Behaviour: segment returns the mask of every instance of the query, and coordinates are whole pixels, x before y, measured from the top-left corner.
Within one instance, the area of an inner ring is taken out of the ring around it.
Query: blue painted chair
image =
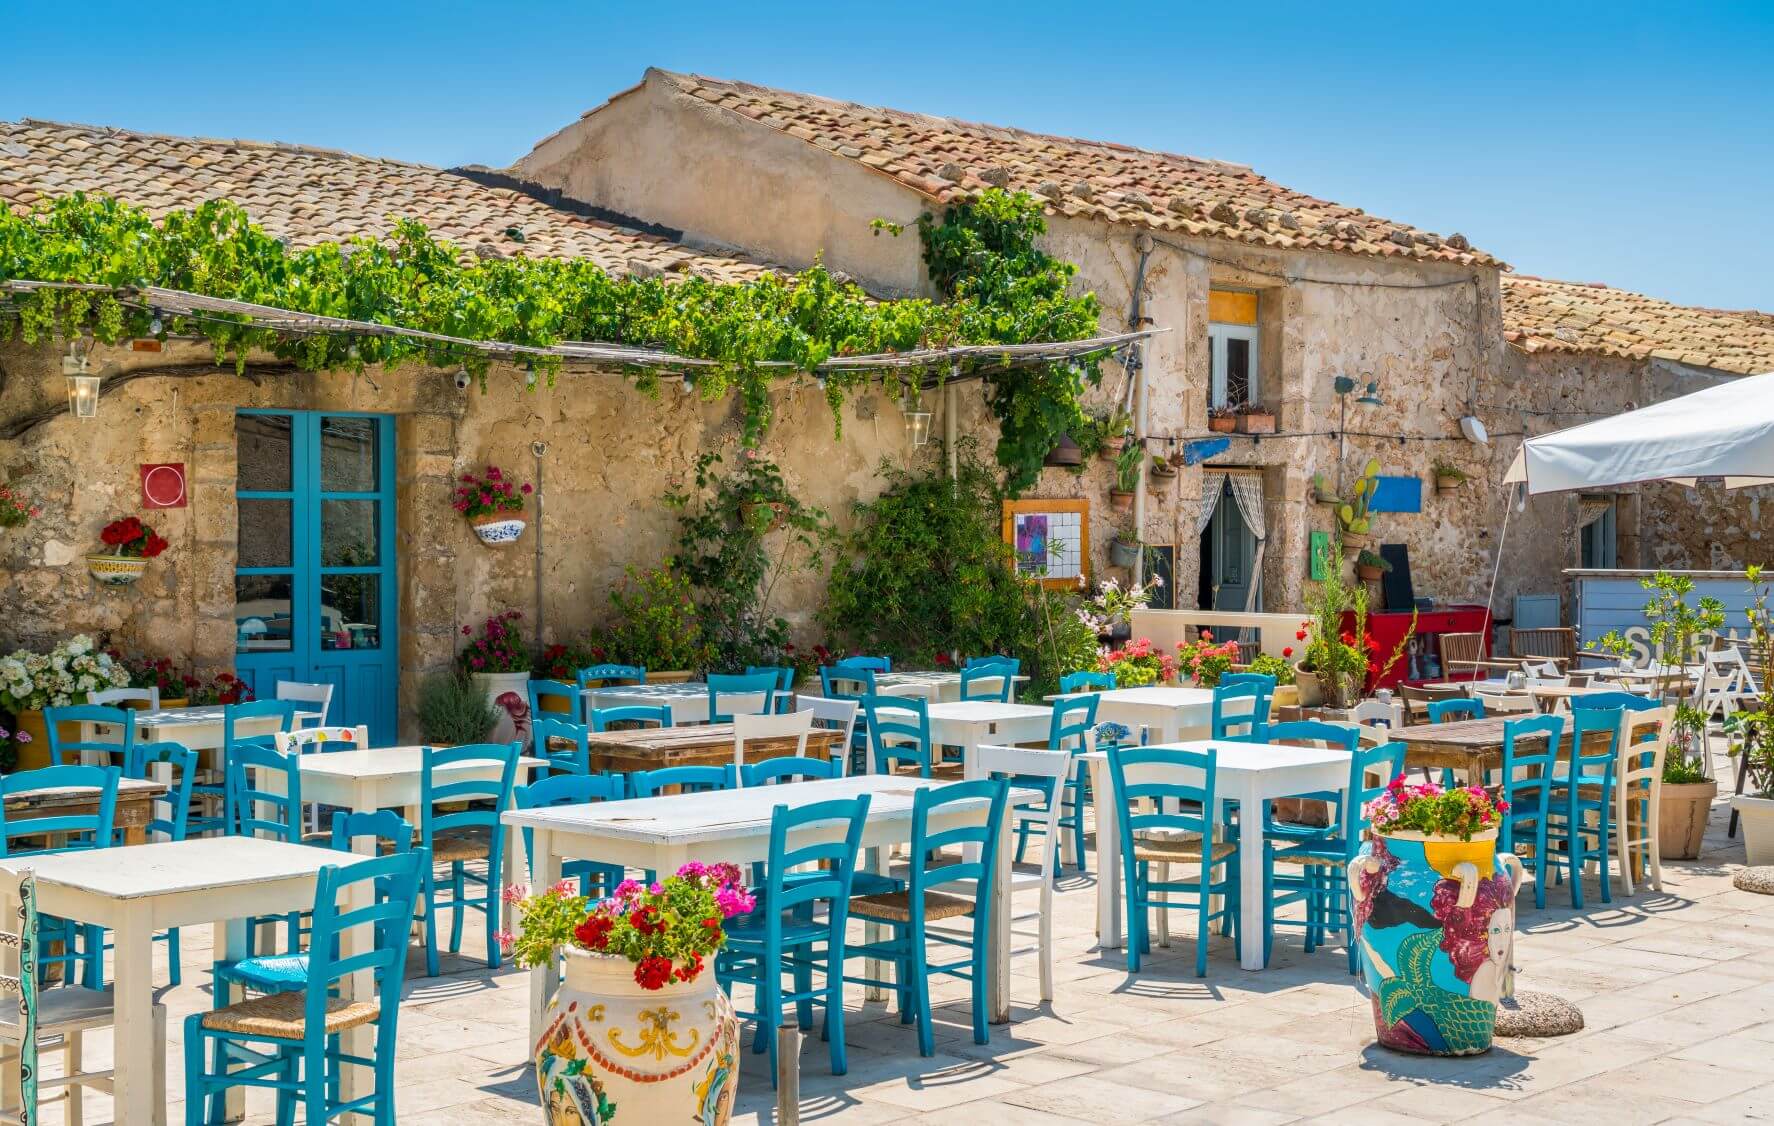
[[[894,962],[896,971],[893,983],[847,976],[852,983],[894,987],[899,993],[902,1023],[915,1018],[921,1056],[935,1054],[928,980],[932,975],[949,974],[970,982],[974,1040],[979,1045],[989,1043],[987,998],[995,856],[1008,801],[1008,783],[1002,779],[982,779],[917,789],[915,796],[906,891],[859,895],[850,901],[850,915],[888,927],[890,934],[882,941],[848,948],[848,957],[867,956]],[[971,803],[978,812],[961,825],[933,832],[931,815],[957,803]],[[972,925],[966,937],[929,932],[928,923],[970,917]],[[966,950],[966,957],[954,962],[932,962],[928,945],[932,942]],[[960,846],[961,862],[945,863],[939,852]],[[966,860],[971,845],[977,859]]]
[[[1217,684],[1224,685],[1255,684],[1260,686],[1268,696],[1273,696],[1277,686],[1277,679],[1274,675],[1247,671],[1223,673]]]
[[[559,774],[590,774],[589,736],[591,728],[564,718],[544,718],[532,711],[533,754],[545,763],[537,772],[544,777]]]
[[[1569,705],[1572,710],[1587,709],[1591,710],[1617,708],[1632,712],[1655,710],[1663,706],[1658,700],[1624,691],[1604,691],[1575,695],[1569,698]]]
[[[634,772],[627,776],[630,792],[635,798],[655,797],[667,789],[675,788],[679,793],[696,793],[732,789],[737,778],[731,764],[722,766],[704,765],[681,766]]]
[[[135,740],[135,709],[88,704],[44,709],[50,765],[82,765],[89,753],[102,759],[93,765],[106,765],[126,769]],[[81,723],[102,724],[110,729],[111,738],[77,739],[62,739],[61,725]]]
[[[874,671],[833,665],[820,667],[822,695],[829,699],[856,701],[860,707],[852,727],[850,773],[866,773],[870,743],[867,733],[867,718],[860,706],[863,700],[877,693]]]
[[[649,726],[668,727],[673,725],[670,704],[655,705],[635,705],[588,709],[589,729],[595,733],[625,729],[631,726],[638,728]],[[624,725],[620,727],[611,726],[618,724]]]
[[[71,764],[41,768],[0,776],[0,857],[12,858],[110,847],[115,838],[115,801],[122,770],[118,767]],[[39,926],[40,949],[47,951],[50,943],[61,942],[61,954],[44,954],[38,959],[39,971],[53,963],[64,966],[64,980],[73,982],[75,969],[80,968],[82,982],[87,988],[102,989],[103,928],[43,914]],[[99,791],[99,798],[92,811],[31,818],[7,818],[4,807],[7,800],[36,791],[63,787],[87,787]],[[17,842],[21,838],[46,842],[52,837],[62,838],[60,844],[53,848]]]
[[[252,743],[242,743],[228,756],[227,807],[235,814],[229,835],[258,837],[292,843],[303,842],[300,756]],[[256,953],[257,936],[262,925],[284,922],[287,928],[286,954],[298,951],[302,927],[299,913],[285,916],[249,919],[249,952]]]
[[[1117,683],[1115,674],[1111,672],[1078,671],[1063,675],[1059,682],[1060,693],[1065,694],[1089,691],[1108,691],[1115,690]]]
[[[1211,705],[1211,738],[1218,740],[1264,742],[1273,692],[1257,682],[1247,681],[1242,683],[1221,684],[1214,687]]]
[[[778,674],[772,671],[764,673],[735,675],[711,674],[706,677],[709,719],[710,723],[732,723],[733,714],[722,710],[722,696],[762,696],[761,706],[747,709],[751,714],[770,714],[774,709],[773,701],[777,692]]]
[[[621,800],[628,796],[626,781],[623,776],[609,773],[553,775],[513,789],[513,803],[517,810]],[[611,895],[624,877],[624,868],[620,865],[604,864],[587,860],[574,860],[561,865],[561,878],[578,880],[581,895],[600,897]],[[523,831],[526,868],[534,874],[533,830],[526,827]]]
[[[1239,850],[1235,841],[1212,842],[1214,826],[1215,792],[1216,752],[1161,747],[1110,748],[1107,752],[1119,835],[1122,870],[1128,916],[1127,959],[1129,972],[1138,972],[1142,955],[1150,951],[1150,910],[1192,910],[1197,917],[1196,974],[1205,977],[1211,925],[1219,919],[1236,943],[1240,903]],[[1198,868],[1197,877],[1185,880],[1154,880],[1150,866],[1180,864]],[[1216,897],[1222,906],[1216,911],[1211,906]]]
[[[772,666],[754,665],[745,667],[744,672],[747,676],[773,674],[777,677],[775,703],[774,711],[778,714],[788,714],[793,703],[793,693],[796,670],[791,666]]]
[[[167,792],[155,800],[153,815],[145,828],[149,840],[183,841],[187,839],[191,791],[198,764],[198,754],[175,741],[135,744],[126,776],[141,779],[151,779],[159,766],[165,766],[170,774]],[[182,982],[180,932],[176,927],[155,935],[154,940],[167,942],[170,984],[176,987]]]
[[[275,749],[275,732],[249,736],[239,733],[242,722],[270,717],[275,719],[276,731],[293,731],[298,702],[283,700],[264,700],[224,706],[223,745],[219,752],[222,779],[219,783],[199,782],[193,784],[193,795],[201,806],[216,809],[215,815],[207,814],[192,818],[188,825],[188,834],[195,835],[211,832],[226,834],[234,833],[237,819],[228,797],[229,762],[236,747],[248,746]]]
[[[753,1010],[739,1014],[756,1020],[753,1052],[768,1051],[773,1087],[777,1070],[777,1030],[791,1004],[800,1029],[811,1030],[813,1006],[823,1008],[822,1038],[828,1040],[832,1072],[840,1076],[847,1072],[843,994],[846,933],[855,867],[870,800],[865,793],[854,798],[819,802],[793,808],[780,804],[773,810],[768,859],[759,891],[758,907],[751,914],[728,922],[726,946],[716,958],[716,977],[730,995],[734,984],[750,984],[754,992]],[[828,835],[842,827],[842,836],[790,849],[787,839],[793,830],[811,825],[829,825]],[[815,972],[824,979],[816,987]]]
[[[647,670],[640,666],[611,663],[604,663],[576,670],[575,679],[578,687],[583,690],[590,687],[613,684],[630,685],[641,685],[647,683]]]
[[[1582,874],[1592,856],[1599,865],[1602,903],[1611,903],[1610,857],[1612,846],[1614,800],[1613,791],[1619,757],[1618,744],[1623,709],[1584,708],[1571,711],[1570,754],[1562,760],[1552,802],[1554,813],[1549,832],[1561,832],[1566,866],[1570,875],[1571,904],[1575,909],[1583,906]]]
[[[892,672],[892,657],[885,655],[876,656],[866,655],[857,655],[840,659],[834,662],[835,667],[853,671],[867,671],[884,674]]]
[[[474,910],[485,914],[487,965],[496,969],[503,959],[497,938],[504,841],[500,817],[510,807],[521,744],[474,744],[445,749],[423,747],[420,813],[420,846],[430,858],[420,878],[424,904],[427,976],[438,975],[437,918],[446,909],[452,914],[450,953],[460,952],[464,912]],[[463,764],[479,764],[483,777],[440,781],[439,773]],[[441,894],[435,867],[448,863],[450,874],[447,899]],[[487,867],[484,877],[465,868],[468,861],[485,860]],[[439,803],[468,803],[467,808],[441,809]],[[480,884],[481,894],[470,895],[468,884]],[[495,779],[483,776],[489,769],[497,772]]]
[[[1057,700],[1052,706],[1047,748],[1079,754],[1088,749],[1090,733],[1094,728],[1098,700],[1094,694],[1076,698]],[[1056,822],[1056,833],[1070,833],[1080,874],[1085,871],[1084,796],[1088,774],[1086,765],[1080,759],[1060,789],[1061,812]],[[1016,807],[1013,811],[1017,841],[1014,862],[1022,863],[1029,838],[1033,835],[1045,835],[1045,816],[1056,797],[1051,779],[1030,777],[1015,781],[1018,786],[1042,790],[1045,800],[1038,805],[1031,803]],[[1057,877],[1062,868],[1057,841],[1047,842],[1051,875]]]
[[[527,683],[528,701],[532,723],[543,717],[562,719],[574,723],[580,722],[583,710],[583,699],[576,684],[558,680],[532,678]],[[554,710],[544,710],[543,701],[564,701],[566,707]]]
[[[748,787],[843,777],[842,764],[839,760],[796,756],[784,756],[742,765],[740,775],[743,786]]]
[[[1011,697],[1014,681],[1020,662],[1010,658],[987,658],[973,660],[960,672],[960,700],[967,701],[1008,702]]]
[[[1360,733],[1355,727],[1316,720],[1302,720],[1269,724],[1264,739],[1268,743],[1320,745],[1354,754],[1358,751]],[[1331,808],[1326,825],[1321,827],[1297,822],[1274,820],[1272,803],[1264,802],[1264,839],[1291,842],[1336,836],[1344,816],[1344,791],[1321,791],[1288,796],[1299,800],[1326,802]],[[1391,775],[1381,783],[1390,782]]]
[[[1485,718],[1486,713],[1483,702],[1475,698],[1458,698],[1431,701],[1426,704],[1427,715],[1430,723],[1435,724],[1457,720]]]
[[[1305,926],[1304,952],[1310,953],[1334,931],[1346,935],[1349,974],[1357,971],[1357,946],[1345,868],[1359,850],[1370,824],[1364,809],[1402,772],[1408,745],[1399,741],[1352,751],[1348,781],[1340,796],[1337,819],[1328,833],[1292,843],[1265,840],[1265,962],[1275,925]],[[1305,920],[1276,919],[1273,908],[1290,901],[1304,901]]]
[[[429,855],[418,849],[322,869],[317,881],[308,986],[291,1000],[279,995],[262,996],[188,1017],[185,1026],[187,1124],[200,1125],[221,1094],[233,1086],[270,1087],[278,1092],[278,1122],[293,1123],[298,1101],[306,1122],[323,1123],[356,1111],[380,1126],[396,1123],[394,1067],[400,997],[406,966],[406,945],[377,940],[410,924],[421,873],[429,868]],[[371,1068],[374,1080],[371,1093],[343,1103],[330,1079],[349,1062]],[[345,1056],[339,1045],[340,1032],[373,1023],[373,1057]],[[376,995],[351,1004],[335,994],[349,974],[372,971]],[[349,908],[354,885],[372,883],[375,889],[370,906]],[[359,954],[343,955],[342,935],[367,927]]]
[[[1501,792],[1509,807],[1502,817],[1500,848],[1519,854],[1519,846],[1525,843],[1533,848],[1536,908],[1545,908],[1549,856],[1549,823],[1553,815],[1553,797],[1565,724],[1563,716],[1548,715],[1505,721],[1501,767]],[[1531,832],[1531,839],[1520,840],[1524,832]]]
[[[872,773],[896,774],[895,765],[901,762],[913,763],[920,777],[931,778],[933,763],[927,700],[921,697],[904,697],[869,695],[862,700],[872,754]]]

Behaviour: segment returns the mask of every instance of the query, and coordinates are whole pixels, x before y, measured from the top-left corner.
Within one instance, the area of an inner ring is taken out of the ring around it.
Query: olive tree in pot
[[[1706,716],[1697,709],[1686,705],[1677,705],[1669,751],[1666,756],[1662,773],[1658,832],[1660,853],[1666,859],[1693,859],[1699,856],[1712,803],[1718,792],[1717,781],[1708,777],[1705,769],[1706,739]]]

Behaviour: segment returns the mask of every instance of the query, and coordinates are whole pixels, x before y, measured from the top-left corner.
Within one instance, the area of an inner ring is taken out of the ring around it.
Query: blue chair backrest
[[[244,836],[264,836],[292,843],[299,842],[302,833],[299,754],[282,754],[274,748],[248,743],[234,747],[228,755],[226,776],[230,803],[234,816],[233,834]],[[273,777],[279,778],[279,788],[271,788],[267,780]]]
[[[859,699],[876,694],[875,670],[847,667],[841,664],[830,666],[824,666],[820,669],[822,693],[826,698]]]
[[[68,764],[31,770],[0,776],[0,856],[13,856],[44,852],[72,851],[109,846],[113,841],[116,793],[122,771],[119,767]],[[65,813],[33,818],[7,818],[4,808],[5,800],[36,791],[62,787],[88,787],[99,791],[99,799],[92,812]],[[67,839],[64,845],[51,849],[17,850],[12,845],[13,838],[42,836],[48,834],[64,835]]]
[[[513,789],[513,804],[516,809],[529,809],[563,805],[576,805],[605,801],[622,800],[628,796],[626,779],[622,776],[608,773],[588,774],[556,774]],[[533,830],[525,827],[524,834],[526,864],[533,866]]]
[[[1558,715],[1542,715],[1505,721],[1501,766],[1501,776],[1506,799],[1515,805],[1513,794],[1522,791],[1548,791],[1557,771],[1557,761],[1564,734],[1565,718]]]
[[[413,827],[401,816],[392,809],[362,812],[342,811],[334,814],[331,824],[329,845],[334,850],[353,853],[357,840],[371,837],[376,843],[376,852],[407,852],[413,848]]]
[[[604,732],[613,729],[611,725],[621,723],[644,727],[650,724],[660,727],[669,727],[673,725],[670,704],[655,705],[635,705],[601,708],[593,708],[588,711],[591,732]]]
[[[1077,671],[1063,675],[1059,680],[1060,693],[1071,693],[1087,691],[1106,691],[1115,689],[1117,685],[1116,675],[1112,672]]]
[[[1348,853],[1352,857],[1370,823],[1365,807],[1380,796],[1392,781],[1403,772],[1408,745],[1402,742],[1396,741],[1368,748],[1353,747],[1349,780],[1341,805],[1341,837]]]
[[[1222,674],[1218,681],[1219,685],[1257,684],[1263,688],[1266,694],[1272,697],[1277,685],[1277,678],[1271,674],[1247,672],[1231,672]]]
[[[1570,715],[1571,731],[1569,760],[1571,775],[1582,781],[1597,783],[1611,782],[1615,770],[1617,745],[1624,708],[1574,708]]]
[[[786,714],[791,708],[796,669],[791,666],[774,666],[754,665],[745,667],[744,672],[747,676],[773,674],[777,677],[775,705],[773,710],[778,714]]]
[[[510,807],[521,742],[465,745],[451,748],[423,747],[421,785],[421,846],[431,850],[434,837],[440,831],[456,828],[491,828],[494,848],[498,847],[499,817]],[[450,778],[450,768],[474,763],[483,768],[475,778]],[[437,807],[441,803],[471,802],[467,809],[444,811]],[[492,802],[492,808],[476,807],[473,803]]]
[[[708,792],[733,788],[735,775],[731,764],[722,766],[706,765],[677,766],[628,774],[629,787],[636,798],[653,797],[666,788],[675,787],[686,793]]]
[[[842,776],[842,761],[835,759],[820,759],[798,756],[784,756],[742,765],[740,776],[745,787],[788,782],[837,778]]]
[[[244,721],[274,716],[278,722],[277,730],[285,732],[292,730],[298,705],[297,701],[275,700],[260,700],[224,706],[224,746],[230,750],[235,747],[247,744],[275,748],[275,736],[271,733],[244,735],[238,732],[239,725]]]
[[[538,718],[549,713],[531,712],[534,756],[546,760],[548,773],[568,773],[585,774],[590,772],[589,739],[590,728],[563,718]]]
[[[1625,691],[1605,691],[1573,695],[1568,699],[1572,711],[1614,708],[1621,708],[1631,712],[1653,710],[1663,706],[1660,701]]]
[[[639,685],[647,683],[647,670],[640,666],[607,663],[590,666],[576,671],[576,683],[581,690],[594,684],[605,685],[614,683]]]
[[[835,933],[843,934],[856,861],[871,799],[864,793],[853,798],[823,801],[795,807],[780,804],[773,809],[768,861],[763,882],[765,893],[760,899],[760,907],[767,910],[766,926],[776,932],[784,912],[822,902],[829,908],[828,920]],[[790,848],[787,839],[797,828],[821,824],[842,824],[846,827],[841,837],[821,832],[819,841]]]
[[[892,669],[892,657],[884,655],[880,656],[858,655],[840,659],[834,662],[835,667],[856,671],[863,670],[879,673],[890,673]]]
[[[581,698],[577,684],[557,680],[533,678],[527,682],[528,698],[532,722],[543,716],[559,717],[577,723],[582,713]],[[545,711],[541,705],[544,699],[565,700],[567,707],[562,711]]]
[[[380,1011],[378,1038],[397,1036],[397,1019],[408,952],[405,941],[385,941],[389,936],[404,935],[411,925],[421,874],[430,867],[430,850],[420,848],[323,868],[318,877],[313,909],[305,1015],[306,1029],[317,1030],[325,1028],[326,1008],[338,982],[359,971],[371,971],[377,984]],[[357,953],[342,956],[341,936],[364,926],[372,933],[363,936]],[[375,889],[369,905],[351,909],[352,887],[367,882]]]
[[[1220,684],[1213,689],[1211,720],[1211,737],[1215,739],[1255,742],[1264,742],[1270,708],[1271,693],[1261,683],[1245,682],[1230,685]]]
[[[1009,782],[1001,777],[922,787],[915,794],[910,859],[907,874],[909,900],[921,901],[923,893],[950,884],[977,881],[979,905],[990,901],[995,855],[1008,800]],[[932,831],[929,824],[931,815],[947,806],[962,803],[984,803],[977,818],[944,830]],[[975,860],[948,864],[937,852],[961,846],[964,858],[969,844],[978,848]],[[975,936],[983,934],[991,912],[975,910]]]
[[[135,709],[86,704],[82,705],[45,708],[44,715],[51,765],[80,765],[84,756],[83,752],[94,752],[107,756],[104,764],[126,769],[135,739]],[[83,723],[104,724],[112,730],[108,738],[63,740],[60,729],[63,723]]]
[[[1047,746],[1051,749],[1065,749],[1077,751],[1088,749],[1088,736],[1096,724],[1098,699],[1094,694],[1071,699],[1055,700],[1051,710],[1050,727]]]
[[[1164,747],[1110,747],[1107,752],[1124,864],[1132,868],[1135,834],[1154,830],[1179,831],[1210,836],[1213,830],[1216,750],[1199,751]]]
[[[964,700],[999,701],[1004,702],[1010,700],[1018,663],[1008,659],[981,659],[964,668],[960,674],[960,698]]]
[[[732,713],[722,711],[721,700],[723,696],[746,695],[762,695],[764,701],[754,714],[770,714],[774,709],[773,701],[778,688],[778,674],[771,671],[758,674],[710,674],[706,677],[709,718],[711,723],[732,722]]]
[[[892,761],[902,760],[917,763],[921,776],[930,777],[931,749],[928,701],[921,697],[896,697],[870,694],[862,699],[873,760],[872,768],[874,773],[889,773]]]
[[[1485,718],[1484,702],[1475,698],[1460,698],[1431,701],[1426,705],[1428,718],[1431,724],[1465,718]]]
[[[178,841],[186,839],[192,786],[198,763],[198,753],[174,741],[136,744],[127,776],[140,779],[152,778],[155,765],[169,765],[172,776],[167,793],[155,800],[155,814],[146,827],[151,839],[157,834],[163,834],[170,840]]]
[[[1359,743],[1359,732],[1355,727],[1318,720],[1300,720],[1268,724],[1264,741],[1272,743],[1286,743],[1292,741],[1304,741],[1319,742],[1352,753],[1356,751]]]

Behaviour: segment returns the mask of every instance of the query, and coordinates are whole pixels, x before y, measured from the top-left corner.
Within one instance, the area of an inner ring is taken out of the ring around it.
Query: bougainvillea
[[[525,503],[524,498],[533,492],[533,486],[526,482],[520,485],[507,477],[499,467],[488,464],[484,476],[465,474],[460,477],[453,508],[470,518],[488,515],[522,511]]]
[[[487,617],[478,636],[470,625],[461,626],[461,634],[471,639],[459,653],[459,662],[464,671],[471,673],[507,673],[528,671],[532,668],[529,652],[523,639],[510,624],[523,618],[520,611],[511,610]]]

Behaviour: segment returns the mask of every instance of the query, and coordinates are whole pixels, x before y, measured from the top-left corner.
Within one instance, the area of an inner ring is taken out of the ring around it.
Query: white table
[[[876,693],[883,695],[920,696],[932,702],[960,702],[961,674],[957,671],[933,671],[909,670],[875,674]],[[1029,677],[1021,675],[1012,677],[1013,685],[1026,683]]]
[[[1096,723],[1115,722],[1128,727],[1135,742],[1142,727],[1150,728],[1156,736],[1154,743],[1173,743],[1185,738],[1207,736],[1211,728],[1213,690],[1155,685],[1094,692],[1097,702]],[[1051,700],[1070,699],[1087,693],[1049,696]]]
[[[983,744],[1046,743],[1051,731],[1052,710],[1049,706],[983,701],[935,702],[927,705],[932,747],[956,746],[963,747],[967,778],[976,777],[972,764],[977,748]]]
[[[200,751],[220,748],[224,744],[225,708],[220,705],[141,711],[135,718],[138,742],[173,740],[189,749]],[[236,735],[245,737],[268,735],[280,730],[280,720],[273,715],[240,719],[236,724]],[[322,712],[297,710],[293,715],[297,726],[322,719]]]
[[[860,775],[838,779],[507,812],[503,821],[514,829],[531,828],[534,834],[533,887],[547,887],[559,879],[563,860],[588,859],[669,874],[689,860],[747,865],[768,860],[771,822],[776,804],[808,804],[869,794],[871,802],[861,842],[869,871],[885,872],[883,852],[892,845],[910,842],[915,790],[943,783],[906,776]],[[988,989],[991,1022],[1003,1023],[1009,1020],[1009,892],[1012,818],[1006,813],[995,859]],[[558,985],[557,960],[551,958],[531,971],[531,1042],[542,1035],[546,1008]],[[932,831],[958,827],[978,812],[978,801],[942,807],[929,823]],[[837,824],[803,827],[790,834],[791,849],[840,837]],[[1010,802],[1040,799],[1035,790],[1013,789]]]
[[[1227,741],[1195,740],[1174,745],[1194,752],[1216,749],[1215,800],[1238,799],[1242,811],[1239,819],[1240,879],[1240,965],[1247,970],[1260,970],[1264,965],[1263,836],[1260,802],[1303,793],[1342,790],[1347,786],[1351,755],[1339,750]],[[1122,878],[1118,820],[1107,752],[1093,752],[1084,756],[1091,772],[1098,872],[1098,945],[1105,949],[1121,947]],[[1185,784],[1201,784],[1198,771],[1183,771],[1177,780]]]
[[[30,868],[35,874],[41,912],[104,927],[114,932],[114,985],[116,1030],[114,1038],[115,1122],[165,1124],[165,1092],[154,1090],[154,1053],[165,1054],[166,1044],[153,1038],[152,935],[167,928],[214,924],[218,959],[232,960],[247,956],[246,918],[305,910],[312,906],[317,875],[323,867],[340,862],[340,853],[309,846],[249,838],[205,838],[2,860],[8,870]],[[240,1116],[242,1091],[236,1087],[230,1094],[231,1116]]]
[[[658,684],[620,685],[582,689],[581,693],[587,708],[601,708],[639,706],[657,707],[662,704],[670,705],[673,725],[709,722],[708,685],[702,681]]]

